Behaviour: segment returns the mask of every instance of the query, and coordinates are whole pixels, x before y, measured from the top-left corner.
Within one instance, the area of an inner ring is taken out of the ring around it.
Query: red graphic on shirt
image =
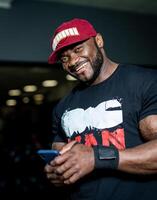
[[[123,128],[119,128],[112,132],[111,132],[108,130],[102,130],[101,133],[97,134],[97,136],[93,135],[95,134],[91,132],[87,134],[83,135],[76,135],[73,139],[80,143],[83,143],[88,146],[97,146],[100,142],[97,141],[101,139],[101,145],[105,146],[109,146],[108,147],[112,145],[116,147],[117,149],[121,150],[125,149],[126,145],[125,144],[125,139],[124,130]],[[71,141],[71,139],[68,140]]]
[[[120,128],[118,128],[118,129],[112,132],[107,131],[109,130],[102,131],[102,145],[105,146],[110,146],[110,144],[113,144],[116,148],[120,150],[125,149],[125,142],[124,129]]]

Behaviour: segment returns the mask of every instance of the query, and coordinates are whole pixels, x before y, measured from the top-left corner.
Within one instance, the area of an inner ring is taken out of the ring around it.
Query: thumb
[[[74,145],[75,144],[78,142],[74,140],[68,143],[69,144],[64,145],[60,152],[61,155],[70,150]]]

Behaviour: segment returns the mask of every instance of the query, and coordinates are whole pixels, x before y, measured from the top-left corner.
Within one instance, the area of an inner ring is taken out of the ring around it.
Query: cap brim
[[[57,58],[57,52],[55,51],[53,52],[52,52],[48,59],[48,63],[50,64],[54,64],[57,63],[58,59]]]

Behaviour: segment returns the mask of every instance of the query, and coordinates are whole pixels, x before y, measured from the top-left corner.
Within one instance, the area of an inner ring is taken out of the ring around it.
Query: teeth
[[[78,68],[75,70],[78,71],[86,65],[86,63],[83,64]]]

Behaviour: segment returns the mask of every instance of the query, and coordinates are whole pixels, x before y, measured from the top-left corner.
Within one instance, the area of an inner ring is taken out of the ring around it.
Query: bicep
[[[150,140],[157,139],[157,115],[150,115],[146,117],[140,121],[139,126],[140,131],[143,138],[148,141]]]

